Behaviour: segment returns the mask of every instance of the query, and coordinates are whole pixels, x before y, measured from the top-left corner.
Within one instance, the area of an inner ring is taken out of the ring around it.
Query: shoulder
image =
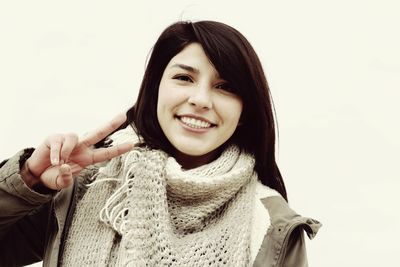
[[[263,184],[259,181],[257,181],[256,188],[256,197],[257,199],[261,199],[273,196],[280,196],[280,194],[275,190]]]
[[[263,188],[260,192],[264,193],[260,199],[260,200],[263,205],[268,212],[272,228],[278,229],[278,231],[282,233],[286,233],[295,227],[299,227],[304,229],[310,239],[314,238],[322,224],[318,221],[309,217],[305,217],[299,214],[290,207],[288,203],[279,193],[272,189],[267,189]],[[271,190],[277,194],[274,194],[268,190]],[[268,195],[264,197],[267,193]]]
[[[256,188],[256,202],[260,201],[261,202],[265,212],[267,212],[272,227],[280,229],[287,229],[294,226],[302,226],[306,230],[307,234],[310,238],[313,238],[322,224],[316,220],[308,217],[304,217],[300,215],[290,207],[287,201],[275,190],[265,185],[258,181]],[[260,209],[257,210],[260,212]]]
[[[257,185],[256,194],[256,205],[263,208],[256,208],[257,212],[264,212],[264,217],[260,216],[255,217],[263,220],[267,220],[268,230],[264,236],[260,250],[255,259],[253,266],[265,266],[266,261],[274,266],[307,266],[307,260],[303,232],[305,231],[311,240],[316,235],[321,225],[318,221],[307,217],[303,217],[290,208],[286,200],[276,191],[260,183]]]

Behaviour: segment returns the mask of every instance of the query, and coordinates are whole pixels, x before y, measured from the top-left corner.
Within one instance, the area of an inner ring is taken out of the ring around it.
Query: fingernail
[[[70,166],[67,164],[63,164],[62,166],[61,164],[60,171],[60,172],[65,173],[70,171]]]

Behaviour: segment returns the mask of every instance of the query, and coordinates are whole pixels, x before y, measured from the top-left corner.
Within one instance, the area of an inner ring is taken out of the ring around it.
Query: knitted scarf
[[[183,170],[174,158],[170,157],[163,151],[144,148],[137,148],[108,162],[105,167],[100,168],[88,190],[77,205],[67,237],[62,260],[64,266],[90,265],[95,266],[248,266],[250,262],[250,238],[255,189],[257,178],[254,168],[254,160],[252,156],[242,152],[235,146],[229,146],[217,159],[210,163],[191,170]],[[132,130],[124,129],[113,136],[113,143],[123,142],[135,138]]]

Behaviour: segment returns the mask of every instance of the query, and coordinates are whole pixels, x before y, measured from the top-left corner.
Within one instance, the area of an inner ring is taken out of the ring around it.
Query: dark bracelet
[[[35,149],[33,148],[27,148],[21,156],[19,161],[20,169],[20,170],[24,172],[24,175],[28,176],[31,181],[38,179],[35,175],[32,174],[28,167],[29,166],[24,166],[27,160],[32,154]],[[45,186],[40,182],[38,182],[32,186],[31,189],[36,192],[42,194],[53,194],[57,192],[58,191],[49,188]]]

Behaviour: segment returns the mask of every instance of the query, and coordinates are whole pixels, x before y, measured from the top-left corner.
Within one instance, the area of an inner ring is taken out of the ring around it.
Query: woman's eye
[[[231,92],[232,90],[231,86],[227,83],[223,83],[219,84],[215,87],[218,89],[220,89],[226,91]]]
[[[187,82],[192,82],[192,81],[191,77],[190,77],[186,75],[178,75],[173,78],[174,79]]]

